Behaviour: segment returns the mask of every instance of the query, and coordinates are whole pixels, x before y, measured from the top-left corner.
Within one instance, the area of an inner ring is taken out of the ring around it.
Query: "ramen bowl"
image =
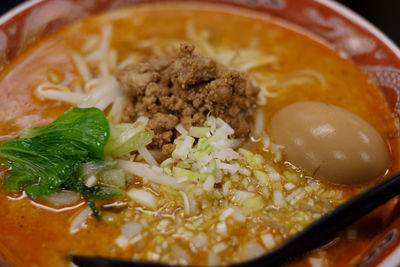
[[[372,25],[356,14],[333,1],[309,0],[209,0],[199,2],[239,8],[257,12],[260,16],[264,14],[279,18],[289,23],[300,32],[305,29],[317,36],[319,41],[340,51],[340,56],[350,59],[358,65],[379,88],[389,106],[393,116],[397,120],[400,110],[400,51],[388,38]],[[91,0],[85,1],[63,0],[37,0],[27,2],[10,11],[0,18],[0,65],[4,67],[7,63],[40,40],[70,24],[75,21],[103,12],[141,4],[163,2],[167,1],[113,0]],[[322,249],[335,256],[335,263],[365,266],[374,266],[381,262],[393,266],[400,262],[400,257],[397,252],[400,248],[400,238],[398,234],[400,226],[398,198],[395,198],[356,224],[345,231]],[[2,264],[7,266],[6,260],[9,255],[0,249],[0,254],[4,253]],[[364,228],[366,233],[357,233],[353,227]],[[6,247],[6,238],[0,241],[0,248]],[[399,156],[394,156],[395,165],[399,165]],[[307,263],[325,264],[316,260]],[[172,2],[189,2],[187,1],[168,1]],[[393,143],[398,146],[398,142]]]

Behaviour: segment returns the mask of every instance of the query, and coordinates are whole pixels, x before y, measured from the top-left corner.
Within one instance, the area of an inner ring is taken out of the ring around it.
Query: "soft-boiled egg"
[[[370,125],[360,117],[340,107],[320,102],[299,102],[287,106],[276,113],[271,120],[270,125],[271,138],[277,143],[282,145],[289,161],[297,167],[320,179],[340,184],[353,184],[360,183],[377,178],[383,174],[388,166],[388,148],[379,133]]]

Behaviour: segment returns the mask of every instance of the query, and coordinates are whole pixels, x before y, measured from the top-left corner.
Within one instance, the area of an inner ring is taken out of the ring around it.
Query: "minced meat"
[[[174,148],[173,141],[177,134],[175,128],[180,122],[187,130],[192,126],[202,126],[208,114],[221,118],[235,129],[234,138],[249,135],[253,112],[259,88],[252,84],[247,74],[229,69],[209,58],[194,53],[194,45],[182,43],[178,52],[159,57],[154,57],[137,64],[129,66],[117,72],[117,78],[126,94],[130,100],[124,110],[123,121],[132,122],[139,116],[145,116],[149,118],[149,128],[155,132],[152,147],[162,148],[163,154],[170,154]]]

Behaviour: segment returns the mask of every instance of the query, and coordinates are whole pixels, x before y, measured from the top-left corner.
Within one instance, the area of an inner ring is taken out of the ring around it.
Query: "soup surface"
[[[221,6],[207,6],[199,4],[159,4],[140,6],[111,12],[88,18],[42,40],[19,55],[3,69],[0,75],[0,140],[5,141],[17,137],[28,127],[46,125],[71,108],[71,103],[42,98],[37,92],[37,87],[46,83],[82,93],[86,81],[77,63],[81,58],[87,63],[92,79],[110,77],[119,69],[149,57],[162,55],[184,40],[194,43],[197,54],[204,54],[225,65],[248,73],[262,89],[257,107],[262,111],[265,135],[272,116],[286,105],[301,101],[318,101],[339,106],[359,116],[376,129],[390,148],[390,164],[385,175],[368,184],[343,186],[321,181],[291,165],[278,145],[268,146],[265,138],[254,138],[244,141],[243,146],[254,155],[258,155],[273,168],[266,171],[270,184],[262,188],[250,167],[236,175],[223,173],[211,191],[195,191],[197,186],[185,191],[186,195],[148,183],[134,174],[128,188],[144,189],[162,199],[160,206],[153,210],[131,200],[127,197],[95,201],[101,209],[102,221],[89,215],[75,230],[70,227],[78,216],[88,212],[86,199],[82,198],[71,206],[56,208],[43,201],[28,199],[25,194],[9,194],[0,190],[0,252],[13,266],[66,266],[70,264],[67,255],[73,254],[94,255],[185,264],[227,264],[252,258],[273,248],[327,212],[368,187],[399,169],[397,156],[398,132],[392,115],[381,93],[358,67],[321,40],[303,30],[275,18]],[[356,256],[365,251],[374,233],[360,225],[353,226],[349,231],[337,238],[332,245],[318,251],[292,264],[307,265],[311,260],[336,266],[358,260]],[[121,227],[129,223],[140,224],[141,232],[128,238],[121,233]],[[237,203],[231,199],[239,192],[251,193],[252,202]],[[185,196],[196,203],[198,212],[185,212]],[[232,218],[238,206],[246,218]],[[257,201],[263,203],[261,208],[250,206]],[[169,201],[176,201],[171,210],[167,211]],[[278,174],[278,182],[274,184],[272,172]],[[383,226],[378,219],[375,230]],[[96,51],[107,51],[99,57]]]

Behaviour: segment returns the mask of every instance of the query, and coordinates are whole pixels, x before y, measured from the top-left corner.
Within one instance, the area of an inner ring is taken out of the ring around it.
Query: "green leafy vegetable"
[[[93,214],[98,221],[102,220],[101,219],[100,212],[97,207],[95,201],[93,199],[89,199],[88,201],[88,205],[91,210],[92,210]]]
[[[133,124],[124,123],[111,126],[111,137],[105,148],[105,153],[113,156],[118,157],[131,152],[139,148],[147,145],[152,142],[152,140],[154,133],[151,131],[145,131],[147,120],[142,121],[138,121]]]
[[[54,122],[46,126],[30,128],[24,131],[19,140],[27,138],[31,139],[36,137],[41,141],[51,142],[51,144],[60,144],[66,147],[70,147],[74,150],[65,151],[75,153],[82,150],[82,154],[86,155],[95,160],[103,160],[104,156],[104,148],[110,136],[110,130],[109,123],[102,111],[96,108],[79,108],[75,107],[57,118]]]
[[[123,194],[123,191],[112,187],[100,186],[86,187],[83,180],[82,163],[94,161],[102,161],[104,157],[104,148],[109,138],[110,132],[109,124],[103,112],[96,108],[74,108],[58,118],[52,123],[47,126],[27,129],[20,138],[4,142],[0,146],[0,160],[11,169],[10,175],[4,179],[5,188],[6,192],[19,192],[23,190],[32,198],[48,195],[55,192],[59,189],[63,188],[79,192],[86,196],[97,198],[103,198]]]

